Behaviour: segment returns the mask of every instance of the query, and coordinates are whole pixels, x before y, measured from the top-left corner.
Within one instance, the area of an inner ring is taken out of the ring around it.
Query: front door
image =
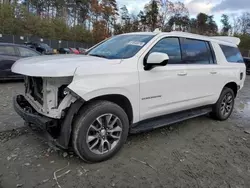
[[[167,53],[169,57],[169,60],[167,65],[163,67],[156,67],[148,71],[144,71],[143,62],[144,56],[139,61],[139,68],[140,90],[140,120],[142,120],[166,114],[178,111],[185,109],[188,98],[186,94],[190,92],[189,90],[188,84],[186,80],[187,74],[186,66],[181,57],[180,40],[176,37],[167,37],[169,38],[164,38],[158,41],[154,47],[150,50],[148,54],[154,52],[158,52]]]

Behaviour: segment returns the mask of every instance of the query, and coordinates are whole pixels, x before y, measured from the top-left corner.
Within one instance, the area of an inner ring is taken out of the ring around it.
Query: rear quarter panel
[[[246,75],[246,67],[244,63],[234,63],[228,62],[223,52],[218,43],[212,42],[212,46],[213,46],[217,62],[217,63],[215,66],[215,67],[218,71],[217,80],[218,81],[214,83],[215,89],[216,87],[217,93],[216,98],[219,98],[221,92],[223,88],[227,83],[234,82],[242,88],[244,85],[244,83]],[[243,73],[243,79],[240,79],[240,74]]]

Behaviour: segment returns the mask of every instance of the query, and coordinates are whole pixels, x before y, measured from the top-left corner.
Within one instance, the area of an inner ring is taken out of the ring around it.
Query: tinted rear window
[[[212,53],[209,46],[208,42],[199,40],[189,39],[183,39],[182,46],[182,55],[184,62],[188,63],[189,64],[211,64],[215,63],[213,61]]]
[[[220,45],[221,48],[228,62],[233,63],[244,63],[243,57],[242,57],[241,53],[237,47],[233,47],[224,45]]]

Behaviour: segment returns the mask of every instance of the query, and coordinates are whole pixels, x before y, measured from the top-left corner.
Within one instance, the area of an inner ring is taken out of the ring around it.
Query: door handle
[[[185,72],[182,72],[178,73],[178,76],[186,76],[188,74]]]
[[[217,71],[211,71],[210,74],[217,74]]]

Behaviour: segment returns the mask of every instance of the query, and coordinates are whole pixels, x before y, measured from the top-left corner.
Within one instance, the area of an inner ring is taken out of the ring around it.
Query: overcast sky
[[[223,13],[229,14],[238,14],[244,11],[246,11],[250,12],[250,0],[179,0],[180,1],[184,3],[188,9],[191,17],[192,17],[196,16],[199,12],[203,12],[210,15],[213,14],[217,23],[217,24],[221,25],[220,22],[220,18]],[[144,5],[150,1],[151,0],[117,0],[118,2],[119,7],[121,7],[124,5],[126,5],[130,13],[134,13],[136,14],[141,10],[143,10]],[[173,2],[178,0],[173,0],[172,0]]]

